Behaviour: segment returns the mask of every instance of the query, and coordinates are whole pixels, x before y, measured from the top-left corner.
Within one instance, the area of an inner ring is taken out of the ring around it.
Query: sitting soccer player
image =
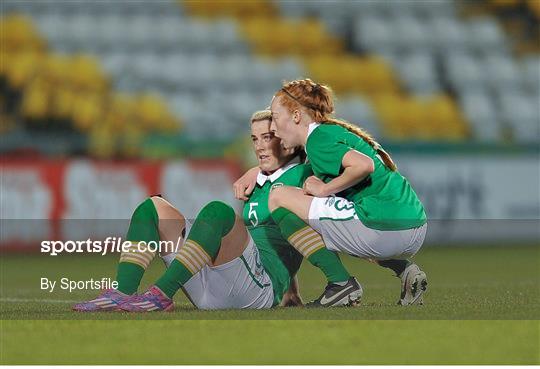
[[[269,308],[277,305],[288,306],[302,305],[295,276],[303,257],[282,237],[279,229],[273,221],[267,205],[270,189],[280,186],[301,186],[305,179],[312,174],[310,166],[301,163],[300,151],[296,149],[284,149],[270,130],[271,116],[270,111],[261,111],[254,114],[251,121],[252,141],[259,162],[260,172],[252,196],[244,205],[243,219],[236,215],[230,206],[214,200],[202,208],[192,225],[179,211],[161,197],[151,197],[138,206],[134,212],[126,238],[133,242],[130,251],[121,254],[117,275],[118,289],[105,291],[95,299],[74,305],[73,309],[79,311],[100,311],[109,310],[148,311],[171,310],[173,306],[173,296],[181,287],[195,307],[203,309],[250,308]],[[141,296],[136,293],[145,270],[156,255],[150,251],[140,252],[137,242],[142,241],[177,241],[184,233],[186,238],[177,253],[162,253],[161,256],[168,268],[152,287]],[[322,247],[322,238],[311,240],[308,246],[316,251]]]

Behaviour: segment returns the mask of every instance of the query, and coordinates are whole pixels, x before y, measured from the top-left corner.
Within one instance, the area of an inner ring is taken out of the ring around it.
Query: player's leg
[[[335,306],[346,305],[357,302],[361,296],[362,290],[355,278],[350,276],[336,253],[327,249],[321,235],[310,226],[303,219],[309,219],[309,214],[313,197],[304,194],[301,189],[285,186],[274,189],[269,195],[269,208],[272,212],[272,217],[289,243],[295,248],[313,265],[319,268],[326,276],[328,284],[323,294],[309,306]]]
[[[327,198],[314,198],[310,210],[310,224],[321,233],[327,248],[334,251],[341,252],[371,261],[394,271],[401,280],[401,295],[398,303],[402,305],[408,305],[422,302],[422,296],[427,287],[427,281],[425,273],[415,264],[406,260],[416,254],[424,241],[426,226],[408,230],[390,231],[384,231],[368,228],[357,218],[354,208],[354,204],[346,199],[337,197],[329,197]]]
[[[417,304],[423,304],[423,294],[426,292],[428,283],[426,274],[416,263],[412,262],[409,258],[415,255],[422,246],[425,236],[427,226],[425,225],[416,229],[408,230],[406,234],[412,234],[412,240],[409,246],[404,253],[408,258],[399,258],[383,260],[373,260],[380,266],[393,270],[395,274],[401,281],[401,293],[397,304],[403,306]]]
[[[143,311],[166,310],[172,309],[172,296],[206,265],[220,265],[236,258],[241,255],[248,242],[248,234],[240,219],[235,215],[234,211],[230,206],[218,201],[213,201],[203,207],[194,222],[184,244],[177,253],[169,268],[145,294],[130,300],[122,305],[122,309],[129,311]]]
[[[163,239],[169,239],[175,243],[181,243],[182,232],[185,226],[185,220],[182,214],[169,203],[160,197],[154,196],[143,201],[135,210],[131,218],[126,240],[131,242],[129,249],[121,254],[117,270],[116,280],[119,288],[105,291],[95,299],[75,305],[73,310],[85,311],[116,310],[119,305],[136,292],[146,269],[155,256],[155,252],[148,249],[138,247],[139,241],[149,242],[153,241],[157,242]],[[174,255],[174,250],[161,250],[161,255],[166,265],[171,255]]]

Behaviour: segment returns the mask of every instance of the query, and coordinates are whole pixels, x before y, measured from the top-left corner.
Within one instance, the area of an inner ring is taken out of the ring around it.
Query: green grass
[[[69,293],[61,290],[50,293],[39,290],[39,277],[80,279],[114,277],[116,260],[112,257],[82,256],[53,257],[41,255],[3,256],[1,267],[0,313],[2,318],[0,330],[0,364],[202,364],[206,363],[239,364],[465,364],[540,364],[540,248],[531,246],[506,248],[497,247],[424,248],[415,259],[428,274],[429,287],[424,306],[400,307],[395,305],[399,294],[399,281],[389,271],[358,259],[344,258],[345,263],[363,285],[365,291],[362,306],[354,308],[323,309],[283,308],[266,311],[196,311],[183,295],[176,298],[177,310],[172,313],[132,314],[112,313],[81,314],[69,311],[72,302],[94,297],[95,291]],[[322,290],[324,281],[319,271],[305,263],[300,272],[301,292],[305,300],[314,299]],[[147,272],[142,287],[148,286],[164,270],[160,262],[155,262]]]

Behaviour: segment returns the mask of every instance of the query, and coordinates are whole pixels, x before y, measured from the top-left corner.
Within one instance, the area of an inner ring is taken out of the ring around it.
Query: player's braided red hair
[[[387,167],[393,171],[397,170],[397,167],[388,153],[374,140],[372,136],[361,128],[344,120],[331,117],[334,112],[334,103],[333,92],[329,86],[314,83],[311,79],[307,78],[292,81],[284,84],[282,88],[275,94],[276,98],[280,98],[280,102],[291,112],[302,107],[306,109],[315,122],[323,124],[333,124],[341,126],[360,137],[370,145],[380,156]]]

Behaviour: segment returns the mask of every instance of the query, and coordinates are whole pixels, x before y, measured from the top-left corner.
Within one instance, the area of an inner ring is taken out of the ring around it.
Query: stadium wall
[[[151,194],[161,194],[177,207],[189,218],[194,218],[202,206],[209,201],[219,199],[240,208],[241,204],[232,197],[231,185],[241,172],[239,166],[229,161],[146,161],[106,162],[87,160],[5,160],[0,162],[1,176],[0,192],[2,197],[0,246],[2,250],[33,250],[41,240],[68,239],[80,240],[124,234],[132,211],[142,199]],[[436,244],[453,244],[466,242],[540,241],[540,171],[537,157],[529,155],[491,156],[446,155],[442,156],[410,155],[396,155],[395,159],[400,165],[400,170],[411,182],[425,205],[430,221],[427,243]]]

